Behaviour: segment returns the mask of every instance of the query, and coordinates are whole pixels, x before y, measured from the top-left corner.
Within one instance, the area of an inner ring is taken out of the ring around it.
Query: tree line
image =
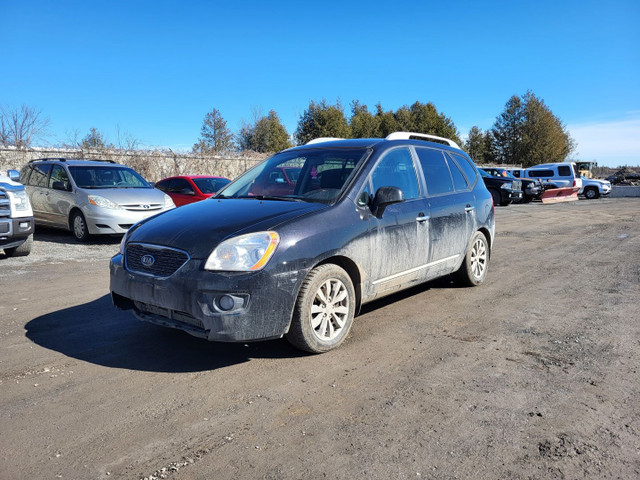
[[[235,150],[270,153],[305,143],[317,137],[357,138],[380,138],[398,130],[436,135],[454,140],[478,163],[520,164],[526,166],[547,162],[565,161],[575,149],[575,143],[564,125],[545,103],[529,90],[524,95],[511,97],[491,128],[485,131],[476,126],[471,127],[464,143],[452,119],[440,112],[432,102],[424,103],[417,101],[394,110],[385,110],[379,102],[372,110],[358,101],[351,102],[348,116],[339,101],[332,105],[325,100],[312,101],[300,117],[295,131],[290,135],[273,109],[266,115],[254,114],[253,121],[244,123],[237,134],[228,127],[221,113],[215,107],[205,114],[198,141],[193,145],[192,152],[206,154]],[[45,131],[49,121],[41,113],[24,106],[20,109],[0,108],[0,145],[27,147]],[[130,135],[121,136],[118,131],[118,145],[110,144],[98,129],[92,127],[88,134],[81,139],[77,133],[69,146],[92,148],[136,148],[139,142]]]

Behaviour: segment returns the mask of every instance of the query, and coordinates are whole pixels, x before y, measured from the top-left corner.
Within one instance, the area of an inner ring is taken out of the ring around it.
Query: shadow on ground
[[[144,371],[165,372],[192,372],[212,370],[248,361],[252,358],[291,358],[306,355],[291,347],[285,339],[245,344],[241,343],[216,343],[197,338],[178,330],[145,323],[138,320],[129,312],[120,311],[113,307],[109,294],[94,301],[37,317],[26,324],[26,336],[36,344],[74,358],[102,366]]]
[[[34,234],[34,240],[38,242],[75,245],[82,244],[107,245],[118,245],[122,239],[122,235],[92,235],[87,242],[79,242],[70,231],[61,229],[52,228],[41,226],[36,226]]]

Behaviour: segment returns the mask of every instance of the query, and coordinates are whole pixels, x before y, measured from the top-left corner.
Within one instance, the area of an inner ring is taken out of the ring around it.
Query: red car
[[[155,187],[169,195],[172,199],[177,207],[183,205],[207,199],[216,193],[229,183],[229,179],[223,177],[203,175],[185,175],[170,177],[156,182]]]

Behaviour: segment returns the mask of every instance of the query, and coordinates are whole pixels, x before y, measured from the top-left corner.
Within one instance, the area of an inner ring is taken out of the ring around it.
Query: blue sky
[[[50,119],[48,142],[54,144],[70,141],[75,131],[82,138],[94,126],[114,143],[118,134],[133,136],[144,145],[188,150],[197,140],[205,113],[216,107],[234,133],[257,112],[276,111],[291,134],[311,100],[340,101],[348,111],[350,102],[356,99],[372,108],[379,102],[389,111],[417,101],[434,103],[439,110],[452,119],[463,137],[474,124],[488,130],[510,97],[532,90],[566,125],[579,146],[574,157],[613,166],[623,164],[640,165],[640,1],[469,1],[447,2],[421,1],[230,2],[160,1],[58,1],[0,0],[0,105],[18,107],[24,104],[38,109]]]

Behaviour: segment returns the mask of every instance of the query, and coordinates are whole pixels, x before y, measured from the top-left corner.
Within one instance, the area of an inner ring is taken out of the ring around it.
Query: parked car
[[[339,346],[347,336],[355,314],[364,303],[435,278],[454,273],[464,285],[479,285],[486,279],[495,229],[492,199],[471,159],[452,140],[398,131],[382,139],[360,139],[320,141],[283,151],[243,174],[212,199],[181,207],[135,224],[124,237],[118,254],[110,262],[110,288],[115,307],[132,310],[138,319],[183,330],[208,340],[245,342],[285,336],[295,347],[312,352],[323,352]],[[282,195],[262,195],[273,171],[294,168],[298,174],[293,191]]]
[[[522,201],[523,196],[522,187],[520,180],[498,176],[491,175],[481,168],[478,168],[484,182],[492,197],[494,205],[507,206],[514,201]]]
[[[15,170],[9,170],[6,176],[0,173],[0,250],[4,250],[6,257],[29,255],[33,243],[34,221],[32,208],[24,186],[18,182],[20,174]]]
[[[550,188],[577,187],[582,187],[582,181],[575,162],[562,162],[560,163],[548,163],[538,165],[525,169],[520,178],[531,178],[540,180],[543,184],[543,187]]]
[[[155,187],[164,192],[171,197],[176,206],[180,206],[199,201],[209,198],[220,190],[230,182],[230,179],[218,176],[196,175],[185,175],[166,178],[155,183]]]
[[[518,200],[514,200],[514,203],[528,203],[535,199],[538,199],[543,190],[541,182],[537,180],[524,178],[519,178],[521,185],[522,197]],[[493,176],[516,179],[516,176],[509,170],[503,168],[493,167],[482,167],[483,170]]]
[[[91,235],[108,234],[123,234],[136,222],[175,207],[173,202],[169,196],[154,188],[132,168],[109,161],[83,160],[75,160],[60,158],[50,158],[30,161],[20,172],[20,180],[25,185],[33,208],[35,224],[70,230],[79,241],[87,241]]]
[[[582,176],[582,187],[578,193],[578,195],[582,195],[588,199],[596,199],[602,196],[607,196],[611,191],[611,183],[606,180],[592,179]]]

